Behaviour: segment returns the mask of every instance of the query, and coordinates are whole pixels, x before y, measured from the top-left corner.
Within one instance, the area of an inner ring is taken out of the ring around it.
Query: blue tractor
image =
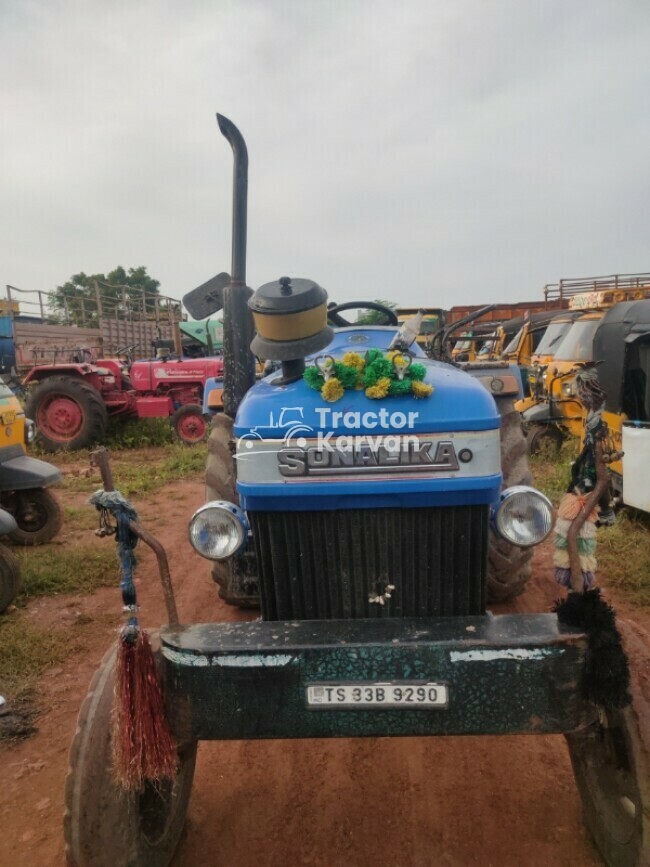
[[[461,367],[427,359],[417,344],[418,319],[399,325],[391,310],[383,309],[386,325],[362,327],[345,319],[345,310],[368,304],[329,306],[325,291],[312,280],[283,277],[251,292],[245,281],[247,153],[242,136],[231,122],[219,115],[219,123],[235,154],[233,265],[229,285],[185,303],[201,312],[224,305],[224,413],[214,417],[207,471],[208,502],[195,513],[188,526],[193,547],[216,565],[214,574],[228,602],[261,605],[260,621],[163,626],[159,654],[169,721],[180,746],[175,779],[134,792],[121,792],[110,777],[110,726],[114,657],[109,656],[96,676],[80,717],[67,787],[66,839],[69,860],[79,867],[108,864],[168,866],[181,833],[192,784],[197,742],[202,739],[300,738],[466,734],[559,734],[567,737],[588,826],[610,867],[639,867],[650,862],[650,757],[635,706],[619,711],[599,707],[586,696],[588,638],[583,629],[562,624],[554,613],[492,616],[486,604],[521,593],[530,574],[532,548],[551,532],[553,517],[550,502],[530,485],[525,442],[514,403],[521,391],[517,370],[501,364]],[[275,370],[255,384],[254,355],[276,362]]]

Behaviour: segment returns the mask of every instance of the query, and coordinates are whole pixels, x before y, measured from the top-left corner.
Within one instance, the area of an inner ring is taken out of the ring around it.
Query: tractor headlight
[[[571,397],[576,394],[575,385],[575,380],[567,381],[562,383],[562,395],[565,397]]]
[[[236,505],[227,501],[213,501],[207,503],[196,511],[189,523],[189,539],[194,549],[203,557],[213,560],[223,560],[232,556],[242,547],[246,540],[248,532],[248,523],[245,513]]]
[[[28,445],[33,442],[35,438],[36,430],[34,421],[25,417],[25,440]]]
[[[553,511],[551,503],[546,496],[533,488],[526,486],[515,486],[505,490],[501,496],[501,501],[495,512],[494,519],[497,531],[504,539],[514,545],[521,547],[529,547],[538,544],[545,539],[552,529],[553,521]]]

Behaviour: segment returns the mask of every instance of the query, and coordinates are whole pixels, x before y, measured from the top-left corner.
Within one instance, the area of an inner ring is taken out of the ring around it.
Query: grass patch
[[[119,582],[119,571],[115,544],[109,540],[101,544],[82,543],[72,547],[52,545],[26,549],[17,552],[21,562],[22,574],[22,589],[18,603],[40,596],[51,596],[66,593],[88,593],[105,586],[117,586]],[[93,511],[89,507],[89,511],[96,521]]]
[[[629,508],[618,511],[616,524],[610,528],[601,528],[598,532],[598,547],[596,553],[599,567],[607,577],[607,585],[624,592],[635,605],[650,607],[650,515]]]
[[[142,448],[154,446],[164,446],[174,442],[169,418],[150,418],[148,419],[130,419],[126,420],[110,419],[105,444],[108,448],[117,449],[127,449]]]
[[[27,736],[34,731],[34,721],[37,715],[38,680],[45,669],[63,660],[70,652],[70,641],[51,631],[37,629],[26,624],[24,618],[17,612],[12,615],[4,615],[0,620],[0,692],[7,701],[9,715],[0,717],[0,741]]]
[[[650,607],[650,515],[630,508],[623,508],[618,511],[616,524],[612,528],[599,528],[597,552],[598,569],[606,578],[607,586],[624,593],[633,605]],[[578,443],[570,439],[563,446],[559,456],[535,456],[530,459],[535,485],[549,497],[556,507],[567,489],[570,479],[571,462],[578,456]]]
[[[69,654],[68,644],[55,632],[37,629],[27,624],[18,611],[11,615],[5,615],[0,622],[0,692],[4,695],[10,695],[15,699],[25,698],[33,689],[36,679],[46,667],[58,663]]]
[[[110,460],[115,486],[126,496],[156,491],[172,481],[198,478],[204,474],[207,454],[207,445],[203,444],[191,447],[178,443],[171,443],[164,447],[152,447],[148,449],[119,452],[115,451],[110,453]],[[84,472],[75,475],[73,471],[65,474],[64,487],[72,491],[92,493],[102,485],[97,471],[88,477]],[[89,467],[89,457],[77,452],[74,463],[85,468]]]
[[[92,506],[88,505],[84,507],[65,506],[64,511],[64,526],[68,529],[75,531],[83,531],[96,530],[98,527],[98,512]]]
[[[549,497],[556,507],[566,491],[570,481],[571,465],[578,455],[579,451],[579,443],[573,439],[569,439],[563,445],[559,455],[536,455],[529,458],[535,486]]]

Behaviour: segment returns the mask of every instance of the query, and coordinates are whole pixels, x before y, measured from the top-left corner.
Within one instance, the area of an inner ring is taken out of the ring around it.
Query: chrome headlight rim
[[[493,514],[493,521],[494,527],[499,536],[513,546],[524,549],[534,547],[542,543],[552,532],[554,524],[554,510],[550,499],[544,494],[532,486],[524,485],[516,485],[502,491],[499,503]],[[538,534],[533,541],[523,542],[509,533],[506,523],[507,511],[505,507],[513,504],[513,497],[525,495],[538,501],[541,508],[538,513],[545,524],[545,528],[542,533]]]
[[[244,545],[248,537],[249,529],[248,519],[244,511],[237,505],[229,501],[216,500],[208,502],[195,511],[188,524],[188,538],[193,549],[201,556],[214,562],[223,562],[235,555]],[[205,517],[207,512],[219,512],[221,519],[225,518],[231,522],[231,526],[235,531],[235,542],[226,553],[218,556],[207,553],[196,542],[193,530],[199,520]]]

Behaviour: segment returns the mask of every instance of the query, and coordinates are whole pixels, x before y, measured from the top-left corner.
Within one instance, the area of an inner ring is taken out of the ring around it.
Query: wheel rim
[[[35,533],[43,529],[46,525],[48,521],[48,512],[43,503],[25,497],[19,502],[18,507],[14,515],[20,530],[30,533]]]
[[[611,838],[621,845],[627,845],[636,833],[642,810],[641,798],[635,781],[634,766],[626,736],[622,714],[616,714],[592,733],[588,735],[584,745],[583,768],[596,810],[601,816]]]
[[[60,442],[67,442],[76,436],[82,428],[84,420],[83,408],[72,398],[65,395],[54,395],[47,400],[42,402],[36,413],[36,423],[38,428],[50,439]]]
[[[179,421],[177,427],[178,434],[183,441],[191,443],[197,443],[203,440],[206,434],[207,426],[203,417],[197,414],[189,414],[182,417]]]

